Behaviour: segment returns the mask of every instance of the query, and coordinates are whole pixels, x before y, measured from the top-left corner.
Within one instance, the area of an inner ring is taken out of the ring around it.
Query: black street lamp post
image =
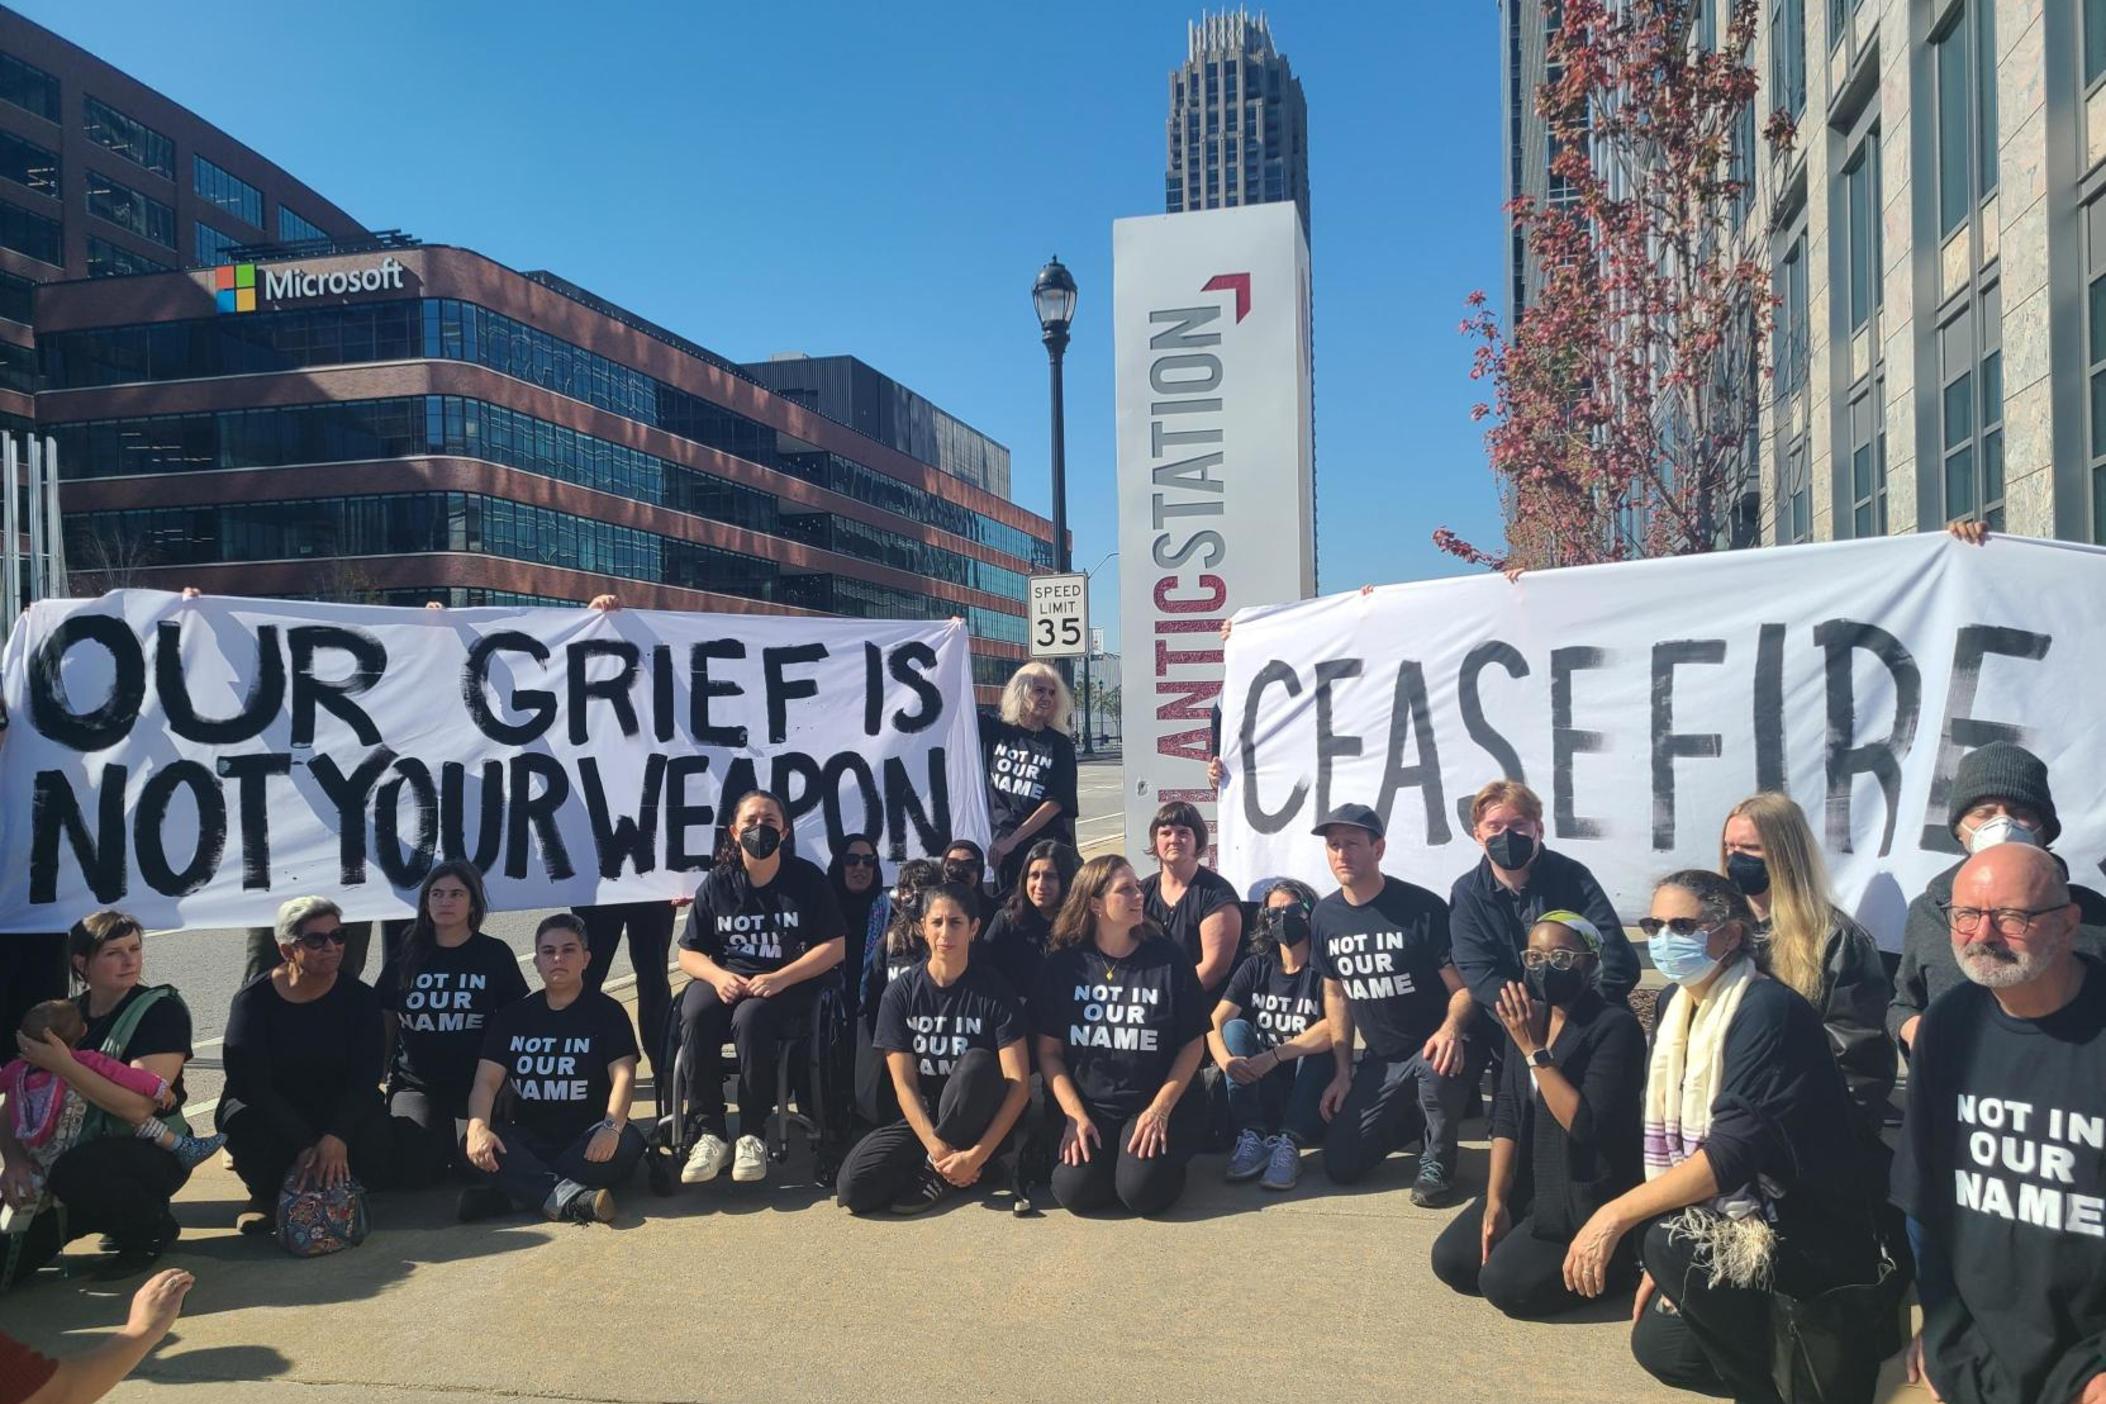
[[[1066,518],[1063,360],[1077,296],[1076,284],[1069,270],[1055,256],[1039,271],[1031,294],[1050,362],[1052,518],[1056,570],[1066,574],[1071,568]],[[1063,679],[1072,679],[1072,662],[1066,658],[1059,660]]]

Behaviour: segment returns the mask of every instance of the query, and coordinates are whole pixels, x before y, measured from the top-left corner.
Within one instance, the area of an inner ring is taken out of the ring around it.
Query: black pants
[[[1632,1349],[1637,1362],[1663,1384],[1686,1391],[1755,1404],[1775,1404],[1780,1398],[1772,1380],[1771,1294],[1763,1289],[1708,1284],[1708,1269],[1695,1263],[1696,1240],[1668,1229],[1675,1215],[1655,1220],[1638,1232],[1640,1260],[1659,1290],[1633,1330]],[[1777,1242],[1771,1274],[1777,1290],[1802,1299],[1839,1286],[1873,1281],[1877,1274],[1877,1245],[1869,1218],[1862,1230],[1803,1231]],[[1852,1361],[1853,1378],[1826,1381],[1826,1400],[1870,1402],[1880,1365],[1879,1352],[1869,1346]],[[1663,1309],[1663,1299],[1677,1310]]]
[[[1452,1178],[1456,1171],[1459,1125],[1470,1087],[1463,1077],[1441,1076],[1421,1054],[1403,1059],[1382,1059],[1369,1054],[1360,1059],[1345,1099],[1326,1129],[1323,1146],[1325,1174],[1336,1184],[1353,1184],[1379,1165],[1389,1153],[1423,1134],[1422,1165],[1427,1159],[1440,1163]]]
[[[1520,1320],[1540,1320],[1582,1307],[1588,1300],[1564,1287],[1563,1264],[1571,1245],[1566,1239],[1538,1237],[1533,1219],[1524,1213],[1513,1218],[1509,1231],[1495,1245],[1488,1258],[1480,1254],[1484,1202],[1480,1197],[1451,1221],[1434,1242],[1431,1257],[1434,1275],[1458,1293],[1481,1296],[1505,1315]],[[1608,1272],[1608,1292],[1631,1289],[1637,1278],[1636,1261],[1626,1239]]]
[[[535,1136],[513,1123],[497,1122],[491,1129],[506,1148],[499,1156],[499,1170],[488,1177],[520,1209],[539,1211],[554,1219],[578,1193],[595,1188],[617,1188],[627,1183],[646,1149],[644,1136],[633,1123],[624,1127],[613,1156],[606,1162],[592,1162],[584,1155],[599,1126],[590,1127],[568,1143]]]
[[[683,1092],[685,1112],[699,1116],[701,1132],[728,1138],[728,1115],[724,1098],[721,1050],[727,1039],[733,1044],[738,1064],[738,1104],[742,1134],[765,1138],[767,1123],[776,1109],[778,1049],[784,1029],[796,1024],[807,1024],[817,994],[810,981],[768,998],[748,997],[726,1007],[708,981],[694,980],[685,989],[680,1006],[681,1053],[687,1069]]]
[[[345,923],[342,928],[347,939],[340,973],[355,979],[360,977],[365,967],[374,937],[378,934],[383,952],[383,963],[395,956],[413,921],[404,918],[382,921]],[[247,931],[246,957],[242,985],[246,985],[283,962],[273,927],[249,927]]]
[[[425,1090],[404,1087],[391,1090],[386,1101],[400,1164],[400,1188],[421,1188],[434,1183],[465,1162],[457,1122],[465,1117],[465,1105],[457,1107],[439,1094]]]
[[[909,1122],[901,1119],[878,1128],[858,1142],[844,1162],[837,1181],[837,1202],[857,1214],[881,1211],[911,1190],[928,1158]],[[937,1138],[955,1149],[966,1149],[978,1143],[999,1110],[1008,1090],[996,1052],[979,1048],[965,1053],[957,1062],[934,1112]]]
[[[233,1098],[222,1098],[216,1114],[217,1129],[225,1134],[235,1169],[255,1203],[275,1205],[280,1190],[295,1160],[323,1134],[319,1132],[301,1138],[256,1108]],[[386,1190],[401,1187],[405,1179],[394,1125],[377,1092],[363,1106],[350,1125],[337,1133],[346,1142],[349,1172],[369,1190]]]
[[[59,1157],[50,1168],[46,1181],[53,1198],[65,1206],[64,1238],[55,1207],[35,1216],[25,1236],[18,1273],[22,1278],[55,1257],[69,1240],[91,1234],[108,1234],[121,1247],[156,1243],[171,1200],[190,1175],[173,1154],[145,1140],[127,1135],[112,1135],[84,1142]]]
[[[0,934],[0,1030],[11,1032],[18,1028],[29,1009],[38,1003],[65,998],[67,991],[66,933]],[[9,1060],[15,1051],[11,1042],[4,1046]]]
[[[1050,1187],[1057,1202],[1072,1213],[1091,1213],[1119,1205],[1140,1216],[1165,1212],[1181,1195],[1187,1181],[1187,1163],[1205,1137],[1205,1105],[1203,1097],[1189,1092],[1172,1114],[1168,1146],[1152,1158],[1137,1158],[1128,1150],[1137,1118],[1123,1118],[1084,1105],[1101,1138],[1089,1161],[1073,1166],[1055,1158]]]
[[[656,1045],[666,1027],[671,1002],[668,961],[676,914],[669,901],[658,900],[574,908],[585,927],[590,957],[583,983],[586,991],[601,991],[625,931],[630,959],[635,972],[638,1001],[638,1020],[655,1069]]]

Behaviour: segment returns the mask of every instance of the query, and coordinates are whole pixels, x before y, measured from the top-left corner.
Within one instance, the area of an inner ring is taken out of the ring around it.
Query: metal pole
[[[1083,659],[1082,685],[1083,707],[1083,750],[1085,754],[1093,754],[1091,679],[1090,666],[1091,658],[1086,638]]]
[[[46,597],[44,524],[41,445],[33,433],[28,437],[28,502],[30,550],[29,577],[29,601],[33,603]]]
[[[12,629],[22,610],[21,587],[21,564],[18,484],[19,480],[16,437],[11,433],[0,435],[4,442],[5,501],[0,513],[0,533],[4,533],[4,554],[0,554],[0,571],[4,571],[4,593],[0,593],[0,607],[4,607],[5,617],[0,623],[0,638]]]
[[[47,584],[53,598],[69,598],[71,593],[63,536],[59,481],[55,437],[47,436],[44,443],[44,460],[48,498],[47,549]]]
[[[1066,487],[1064,439],[1064,400],[1063,357],[1069,338],[1065,326],[1047,330],[1044,337],[1050,360],[1052,516],[1056,570],[1064,574],[1072,570],[1067,530]],[[1058,665],[1064,682],[1073,685],[1072,659],[1061,658]]]

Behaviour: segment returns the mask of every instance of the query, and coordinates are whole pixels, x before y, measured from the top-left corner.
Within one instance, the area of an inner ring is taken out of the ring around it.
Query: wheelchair
[[[788,1162],[791,1130],[799,1131],[813,1152],[815,1182],[831,1190],[849,1145],[853,1118],[853,1040],[844,996],[837,971],[822,976],[809,1012],[788,1022],[781,1032],[776,1062],[776,1109],[766,1128],[740,1128],[762,1138],[774,1166]],[[685,1113],[690,1070],[681,1048],[680,1010],[685,986],[673,993],[655,1061],[657,1114],[647,1133],[646,1165],[653,1194],[668,1196],[678,1187],[678,1175],[699,1136]],[[734,1050],[728,1041],[722,1051],[724,1079],[733,1083],[739,1074]]]

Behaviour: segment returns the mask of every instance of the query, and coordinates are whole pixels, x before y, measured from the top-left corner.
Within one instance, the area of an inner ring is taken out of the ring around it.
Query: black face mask
[[[942,869],[945,882],[976,889],[982,884],[982,872],[978,866],[970,863],[946,863]]]
[[[781,845],[781,833],[771,825],[757,825],[744,831],[739,837],[739,844],[745,853],[757,861],[763,861],[775,854]]]
[[[1587,970],[1579,968],[1562,971],[1546,965],[1540,969],[1524,970],[1525,984],[1532,998],[1552,1006],[1566,1006],[1583,993],[1588,983]]]
[[[1751,897],[1763,894],[1770,888],[1770,878],[1765,858],[1738,852],[1727,855],[1727,876],[1743,894]]]
[[[1298,948],[1308,939],[1310,932],[1309,915],[1297,904],[1291,907],[1266,909],[1266,919],[1271,933],[1280,946],[1292,948]]]
[[[1525,832],[1507,830],[1486,840],[1486,850],[1494,865],[1506,871],[1517,871],[1527,866],[1537,852],[1535,839]]]

